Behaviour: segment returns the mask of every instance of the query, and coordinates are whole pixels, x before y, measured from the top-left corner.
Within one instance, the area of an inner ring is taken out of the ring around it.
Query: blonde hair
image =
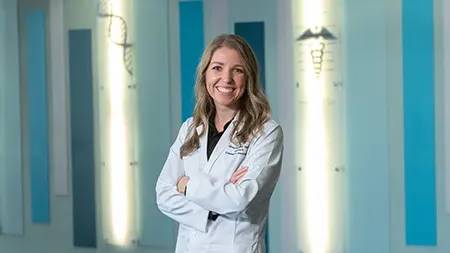
[[[210,42],[204,51],[200,62],[197,68],[197,75],[195,87],[195,91],[196,103],[193,114],[193,122],[189,128],[187,138],[180,149],[180,157],[187,156],[199,147],[199,139],[205,134],[209,120],[215,113],[215,105],[206,88],[206,71],[210,64],[213,53],[220,48],[225,47],[235,50],[240,54],[244,69],[245,83],[245,90],[239,102],[239,113],[231,133],[231,141],[236,144],[242,144],[248,142],[263,129],[263,125],[269,120],[271,111],[269,103],[261,88],[259,67],[256,56],[247,42],[239,36],[232,34],[222,34]],[[203,126],[202,130],[199,135],[196,130],[198,126]]]

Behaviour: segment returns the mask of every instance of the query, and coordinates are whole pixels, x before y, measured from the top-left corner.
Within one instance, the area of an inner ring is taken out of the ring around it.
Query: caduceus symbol
[[[337,40],[337,37],[330,32],[327,28],[323,27],[316,27],[313,29],[309,28],[295,40],[297,41],[314,40],[310,44],[310,51],[312,59],[313,67],[316,75],[319,76],[322,70],[323,56],[324,58],[325,43],[322,41],[330,41]]]
[[[128,29],[127,24],[123,17],[114,14],[113,6],[110,0],[98,0],[97,5],[97,16],[100,18],[108,19],[108,28],[107,35],[110,41],[116,45],[123,48],[123,60],[124,66],[127,72],[132,76],[133,74],[132,44],[128,40]]]

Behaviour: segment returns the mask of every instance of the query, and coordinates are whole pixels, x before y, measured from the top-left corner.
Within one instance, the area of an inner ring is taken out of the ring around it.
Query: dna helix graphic
[[[132,44],[128,40],[128,28],[127,23],[124,18],[115,14],[112,5],[111,0],[98,0],[97,5],[97,15],[99,18],[108,19],[109,24],[108,25],[107,35],[110,41],[116,45],[122,47],[123,51],[123,63],[126,70],[131,77],[133,74],[133,51]],[[119,30],[119,36],[112,36],[113,28],[116,34]],[[114,0],[112,1],[118,1]]]

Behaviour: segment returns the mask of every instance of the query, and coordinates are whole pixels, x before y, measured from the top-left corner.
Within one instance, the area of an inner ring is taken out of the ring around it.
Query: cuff
[[[196,191],[197,193],[201,186],[201,178],[200,180],[201,175],[197,174],[196,175],[191,177],[186,185],[187,188],[189,188],[189,191],[185,191],[185,195],[188,200],[194,200],[197,198],[194,196],[198,195],[196,193]]]

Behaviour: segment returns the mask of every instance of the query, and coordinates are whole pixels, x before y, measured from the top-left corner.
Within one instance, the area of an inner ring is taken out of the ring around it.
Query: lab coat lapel
[[[200,170],[207,162],[207,131],[206,134],[201,137],[199,141],[200,141],[199,154],[199,160]],[[197,134],[201,135],[200,134],[203,129],[203,126],[201,125],[196,128]],[[208,130],[207,128],[206,130]]]
[[[215,162],[220,155],[224,152],[225,148],[229,145],[230,141],[230,134],[232,130],[234,121],[232,122],[228,128],[225,131],[219,140],[214,149],[209,159],[206,164],[205,169],[205,173],[210,173],[212,167]],[[205,145],[206,145],[207,139],[207,135],[204,137],[205,141]],[[206,156],[206,147],[204,152]]]

